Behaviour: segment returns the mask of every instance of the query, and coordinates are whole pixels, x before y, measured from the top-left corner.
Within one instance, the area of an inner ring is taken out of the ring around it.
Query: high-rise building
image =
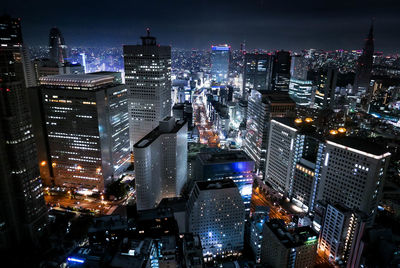
[[[28,100],[26,68],[24,59],[20,20],[6,16],[0,16],[0,23],[0,129],[0,246],[0,250],[11,250],[18,246],[25,246],[37,243],[39,237],[47,223],[47,209],[44,201],[42,185],[38,165],[36,146],[32,128],[32,118]]]
[[[268,146],[268,150],[266,159],[265,180],[276,190],[290,196],[291,188],[291,180],[294,170],[295,146],[296,136],[298,130],[289,124],[280,122],[281,121],[272,119],[270,124]],[[289,118],[282,118],[282,121],[294,121]]]
[[[266,164],[266,173],[265,180],[277,191],[290,198],[291,200],[305,211],[309,211],[313,209],[316,194],[320,177],[322,156],[323,156],[324,142],[323,138],[318,135],[314,126],[312,117],[303,119],[299,118],[273,118],[271,122],[270,132],[268,144],[269,147]]]
[[[244,229],[245,211],[242,199],[236,185],[233,181],[229,180],[207,181],[200,181],[196,182],[189,197],[188,206],[189,231],[200,236],[202,247],[203,245],[203,257],[211,259],[216,256],[227,255],[235,255],[240,254],[243,249],[244,241]]]
[[[169,116],[159,122],[159,126],[154,129],[145,136],[134,145],[135,164],[136,180],[135,178],[136,190],[136,201],[138,210],[153,209],[164,198],[176,197],[180,195],[187,178],[187,122],[183,120],[175,122],[175,118]]]
[[[362,248],[362,244],[361,240],[363,235],[366,224],[363,214],[342,206],[338,204],[334,205],[328,204],[325,213],[322,228],[319,239],[319,248],[328,258],[331,263],[335,265],[339,265],[343,267],[359,267]]]
[[[254,89],[262,92],[268,90],[270,87],[272,71],[273,59],[273,55],[269,54],[246,53],[244,57],[243,78],[243,89],[242,98],[246,100],[250,91]]]
[[[228,80],[229,71],[230,53],[230,48],[231,47],[226,44],[222,45],[213,45],[211,48],[211,76],[212,80],[216,82],[224,85],[227,84]]]
[[[323,163],[320,184],[317,196],[317,200],[321,200],[332,204],[339,203],[347,207],[358,210],[367,215],[367,224],[371,225],[376,214],[378,203],[382,195],[384,180],[390,157],[390,153],[383,147],[361,138],[351,137],[338,137],[327,140],[324,150]],[[337,130],[330,133],[337,135]]]
[[[271,89],[275,91],[288,91],[289,89],[290,76],[291,60],[290,52],[281,50],[282,51],[277,51],[274,56],[273,70],[272,71]]]
[[[58,65],[62,65],[67,57],[67,50],[66,52],[67,47],[64,40],[63,36],[61,32],[58,28],[55,27],[50,30],[49,37],[49,58]]]
[[[307,59],[303,56],[299,55],[294,55],[291,57],[291,61],[290,72],[291,78],[298,80],[307,80],[307,73],[309,68]]]
[[[263,172],[265,168],[265,160],[267,148],[269,129],[269,123],[272,117],[284,117],[293,112],[295,108],[295,104],[286,92],[274,92],[262,93],[256,90],[253,90],[248,99],[247,119],[246,128],[246,134],[244,142],[244,150],[255,162],[256,170]]]
[[[220,151],[201,152],[197,154],[196,167],[196,180],[201,181],[210,181],[228,178],[232,179],[236,184],[243,199],[247,216],[250,212],[250,205],[252,193],[253,175],[255,168],[254,161],[242,150],[236,151],[222,150]]]
[[[114,75],[100,74],[85,74],[83,75],[60,75],[41,77],[38,91],[41,107],[37,109],[42,111],[42,121],[37,121],[39,125],[36,129],[45,128],[45,133],[42,148],[47,152],[38,156],[46,157],[41,160],[41,166],[49,169],[50,175],[54,180],[54,184],[66,187],[103,191],[106,184],[111,182],[113,178],[121,174],[129,164],[130,157],[129,134],[129,125],[127,101],[127,89],[124,85],[116,83]]]
[[[303,268],[314,267],[317,253],[318,234],[310,227],[306,226],[296,228],[292,230],[288,230],[283,221],[275,218],[264,224],[263,233],[263,242],[261,248],[261,262],[264,266],[275,268],[286,267]]]
[[[370,81],[373,64],[374,44],[373,28],[373,24],[371,24],[369,32],[367,37],[365,43],[362,54],[359,58],[356,64],[356,68],[355,72],[356,72],[353,88],[353,92],[356,93],[362,91],[366,92],[370,84]]]
[[[329,68],[326,70],[319,70],[317,77],[317,84],[316,89],[314,95],[314,107],[320,109],[330,109],[334,108],[336,83],[337,83],[338,70],[335,68]]]
[[[142,45],[127,45],[123,46],[125,75],[125,82],[128,87],[129,112],[130,124],[130,139],[132,147],[136,143],[156,127],[161,120],[167,116],[171,116],[171,47],[157,45],[156,38],[151,36],[148,29],[147,36],[141,37],[142,41]]]

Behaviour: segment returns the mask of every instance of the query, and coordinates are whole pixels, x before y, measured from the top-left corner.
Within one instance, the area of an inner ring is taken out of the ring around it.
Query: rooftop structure
[[[94,88],[105,85],[113,83],[114,79],[113,75],[97,75],[80,74],[76,75],[56,75],[43,77],[39,78],[40,83],[41,85],[52,86],[63,87],[61,86],[70,87],[74,87],[74,88],[78,86],[82,88],[85,87],[90,88]]]

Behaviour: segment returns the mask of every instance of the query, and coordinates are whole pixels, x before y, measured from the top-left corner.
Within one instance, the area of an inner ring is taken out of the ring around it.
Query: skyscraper
[[[353,87],[353,92],[357,94],[360,90],[365,92],[368,88],[370,83],[371,74],[373,65],[374,43],[373,28],[373,23],[372,23],[367,37],[365,43],[362,54],[359,58],[356,64],[356,73],[354,82]]]
[[[295,104],[289,96],[287,92],[274,92],[262,93],[256,90],[253,90],[250,95],[248,101],[248,106],[246,128],[246,134],[244,142],[244,150],[255,162],[256,166],[256,170],[263,172],[265,168],[265,160],[267,149],[269,129],[269,123],[272,117],[284,117],[293,112],[295,108]]]
[[[11,249],[15,246],[25,246],[31,243],[37,243],[39,234],[43,231],[47,221],[47,209],[44,201],[36,151],[36,147],[32,127],[32,119],[28,101],[27,78],[25,72],[26,68],[22,53],[23,46],[21,32],[20,20],[3,15],[0,19],[0,71],[0,180],[0,249]]]
[[[114,176],[120,175],[129,164],[130,156],[128,108],[127,103],[127,90],[125,85],[114,83],[116,77],[106,74],[86,74],[84,75],[59,75],[43,77],[40,80],[39,94],[43,112],[43,120],[42,124],[45,130],[44,143],[48,145],[41,148],[47,148],[47,159],[43,159],[41,163],[50,169],[56,185],[75,188],[103,191],[106,184],[111,182]]]
[[[190,195],[188,203],[188,213],[189,231],[199,235],[203,248],[203,255],[207,258],[229,254],[234,255],[240,253],[243,248],[245,211],[242,199],[236,185],[233,181],[229,180],[206,181],[196,182]]]
[[[231,47],[226,44],[222,45],[213,45],[211,48],[211,76],[212,80],[223,85],[227,84],[228,80],[229,71],[230,53],[230,48]]]
[[[361,138],[349,137],[337,137],[326,141],[324,152],[320,184],[317,196],[317,200],[322,200],[332,204],[339,203],[347,207],[356,209],[367,215],[367,224],[371,225],[376,214],[378,203],[381,199],[385,175],[391,154],[385,149],[376,144]]]
[[[183,187],[186,182],[187,174],[187,122],[183,120],[175,122],[175,118],[169,116],[159,122],[159,126],[154,129],[145,136],[134,145],[135,164],[136,180],[135,178],[137,210],[153,209],[164,198],[176,197],[180,195]]]
[[[273,56],[269,54],[246,53],[244,57],[243,80],[243,94],[242,98],[247,99],[249,92],[254,89],[262,92],[268,90],[270,86],[271,80],[273,60]]]
[[[272,80],[271,89],[277,91],[288,91],[289,89],[290,76],[291,60],[290,52],[281,50],[282,51],[277,51],[274,56],[274,61],[272,73]]]
[[[149,30],[147,30],[147,36],[141,37],[142,41],[142,45],[127,45],[123,46],[125,75],[125,81],[129,91],[128,96],[129,103],[130,139],[132,147],[136,143],[156,127],[160,121],[171,114],[171,47],[157,45],[155,37],[150,36]]]
[[[67,54],[65,42],[63,36],[61,32],[58,28],[55,27],[50,30],[49,37],[49,56],[50,60],[51,60],[60,66],[64,63],[66,58],[67,58]]]
[[[325,70],[319,70],[316,79],[317,86],[316,86],[314,94],[314,107],[320,109],[333,109],[335,102],[335,92],[337,80],[338,72],[337,68],[328,68]]]

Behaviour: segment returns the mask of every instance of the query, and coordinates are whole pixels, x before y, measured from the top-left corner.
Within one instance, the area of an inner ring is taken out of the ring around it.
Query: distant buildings
[[[272,71],[271,90],[278,91],[288,91],[289,89],[290,76],[291,60],[290,52],[281,50],[282,51],[277,51],[274,56],[273,70]]]
[[[263,240],[261,252],[261,263],[266,266],[274,268],[287,267],[303,268],[314,267],[317,253],[318,234],[309,227],[299,227],[289,231],[282,220],[272,219],[271,221],[264,224],[263,235]]]
[[[219,180],[217,181],[212,181],[196,182],[194,187],[189,197],[188,206],[189,231],[199,235],[203,248],[203,256],[205,256],[206,260],[210,260],[217,255],[220,256],[227,254],[235,255],[240,254],[243,248],[245,211],[243,202],[236,184],[231,180]]]
[[[317,85],[316,89],[314,93],[314,108],[323,109],[333,109],[335,100],[335,92],[338,74],[338,70],[334,68],[329,68],[325,70],[319,70],[316,80]]]
[[[250,53],[246,53],[244,56],[243,79],[243,90],[242,97],[245,101],[252,90],[257,90],[261,92],[268,90],[270,88],[272,72],[273,61],[273,55],[267,54]]]
[[[141,139],[156,127],[161,120],[167,116],[171,116],[171,47],[157,45],[156,38],[151,36],[148,29],[147,36],[141,37],[142,41],[142,45],[125,45],[123,48],[125,72],[125,80],[128,91],[130,130],[130,139],[132,148]]]
[[[227,84],[228,80],[229,71],[230,53],[230,46],[226,45],[213,45],[211,48],[211,79],[214,81],[223,85]]]
[[[41,169],[50,169],[50,177],[54,178],[54,183],[60,186],[84,189],[103,191],[106,184],[122,173],[129,163],[130,153],[128,135],[129,127],[127,109],[127,88],[123,85],[114,83],[114,75],[87,74],[85,75],[59,75],[43,77],[40,80],[40,86],[38,90],[41,107],[37,109],[43,112],[42,121],[37,121],[44,129],[45,133],[42,148],[47,153],[41,153]]]
[[[366,92],[369,88],[372,69],[373,65],[374,43],[373,28],[373,24],[371,24],[370,30],[365,42],[362,55],[358,59],[356,64],[356,68],[355,73],[356,71],[353,88],[353,92],[357,94],[357,93]]]
[[[63,36],[61,32],[58,28],[55,27],[50,30],[49,37],[49,56],[50,60],[60,66],[66,61],[67,55],[66,49],[67,47],[64,40]]]
[[[26,72],[28,62],[25,57],[22,41],[20,19],[14,18],[5,15],[0,17],[0,125],[0,251],[8,250],[13,253],[18,249],[32,244],[36,245],[47,224],[47,209],[44,201],[42,183],[40,177],[35,140],[33,133],[31,111],[29,107],[28,95],[29,77]]]
[[[187,122],[181,120],[175,122],[175,118],[171,117],[167,117],[159,122],[159,126],[154,129],[145,136],[134,145],[135,164],[136,178],[135,182],[136,186],[136,195],[137,209],[142,210],[154,208],[164,198],[175,197],[180,195],[187,178]]]

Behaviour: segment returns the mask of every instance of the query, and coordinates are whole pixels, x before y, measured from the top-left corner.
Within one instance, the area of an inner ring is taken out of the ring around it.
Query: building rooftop
[[[163,134],[170,133],[176,133],[188,122],[185,120],[180,120],[173,123],[175,124],[171,126],[171,130],[170,128],[168,132],[162,130],[166,128],[163,128],[161,123],[165,123],[169,122],[169,121],[174,118],[168,117],[167,117],[162,121],[160,121],[160,125],[154,129],[145,136],[134,145],[134,148],[144,148],[148,146]]]
[[[266,92],[261,92],[263,101],[271,104],[290,104],[295,105],[295,103],[289,95],[288,92],[282,92],[268,91],[264,91]]]
[[[110,84],[112,84],[115,76],[109,75],[83,74],[66,74],[64,75],[57,75],[47,76],[39,78],[40,82],[40,85],[52,86],[81,87],[85,87],[92,88]]]
[[[318,233],[314,231],[311,227],[307,226],[299,227],[289,231],[286,226],[283,220],[275,219],[271,219],[270,221],[265,223],[266,225],[274,234],[286,248],[293,248],[301,246],[308,244],[317,244],[318,237]]]
[[[327,139],[327,143],[336,146],[341,147],[348,150],[353,151],[356,153],[363,153],[370,157],[379,159],[385,157],[390,156],[390,154],[386,148],[378,144],[371,141],[371,140],[359,137],[343,136],[339,137],[330,137]]]
[[[212,165],[220,163],[240,162],[249,161],[253,161],[245,152],[241,150],[234,151],[224,150],[220,150],[222,151],[210,152],[202,152],[197,154],[198,159],[202,162],[203,165],[211,164]]]
[[[235,188],[237,187],[233,180],[229,179],[223,179],[225,180],[206,181],[197,181],[196,183],[198,187],[201,191],[204,190],[217,190],[231,188]]]

